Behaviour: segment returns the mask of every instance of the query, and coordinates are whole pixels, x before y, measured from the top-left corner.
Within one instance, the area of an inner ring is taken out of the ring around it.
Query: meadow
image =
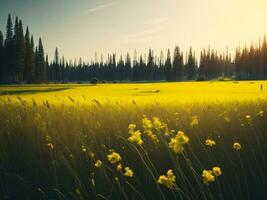
[[[252,199],[267,199],[267,151],[266,118],[267,106],[266,97],[267,81],[215,82],[153,83],[127,84],[57,84],[0,86],[0,199],[105,199]],[[262,84],[263,90],[259,90]]]

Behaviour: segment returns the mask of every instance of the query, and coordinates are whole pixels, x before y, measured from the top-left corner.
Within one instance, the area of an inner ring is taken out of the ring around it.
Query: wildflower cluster
[[[86,152],[87,150],[87,149],[83,144],[81,148],[82,152]]]
[[[122,166],[120,162],[117,166],[117,171],[122,171],[123,167],[122,169]]]
[[[245,118],[247,123],[250,124],[252,123],[252,119],[251,115],[246,115]]]
[[[117,164],[117,168],[116,166],[117,171],[121,172],[123,171],[123,167],[120,161],[122,160],[122,159],[119,153],[117,153],[112,150],[111,149],[112,153],[108,155],[107,156],[107,157],[111,164]],[[125,166],[124,171],[125,169],[124,176],[129,177],[133,177],[134,173],[132,169],[130,167],[126,167]]]
[[[222,173],[220,168],[218,167],[213,167],[213,169],[211,170],[203,170],[202,175],[203,179],[203,183],[207,185],[211,182],[214,182],[215,181],[215,177],[219,177]]]
[[[102,161],[98,160],[97,160],[95,164],[95,167],[100,168],[102,165]]]
[[[48,143],[47,145],[50,150],[52,150],[54,147],[52,143]]]
[[[131,136],[127,139],[131,142],[136,143],[140,145],[144,144],[143,143],[141,136],[141,132],[139,130],[135,130],[136,126],[135,124],[130,124],[128,127],[128,132],[130,135]]]
[[[160,121],[161,120],[157,117],[153,117],[153,127],[158,131],[159,131],[163,130],[166,126],[166,124]]]
[[[183,145],[188,143],[189,142],[189,138],[186,136],[184,132],[180,131],[178,131],[177,135],[173,138],[171,138],[171,141],[169,143],[169,147],[176,153],[181,153],[184,149]]]
[[[240,150],[241,148],[241,144],[237,142],[236,141],[233,145],[233,149],[236,150]]]
[[[107,157],[111,164],[113,164],[118,163],[121,159],[121,158],[120,154],[117,153],[113,151],[111,154],[107,155]]]
[[[264,110],[263,112],[262,110],[258,112],[257,115],[257,116],[262,117],[264,116]]]
[[[176,176],[174,175],[172,170],[171,169],[167,171],[167,176],[165,175],[161,175],[158,180],[158,183],[166,186],[167,188],[172,189],[173,189],[175,184],[175,180]]]
[[[145,116],[143,116],[142,123],[143,128],[144,130],[144,134],[146,134],[151,140],[155,142],[159,142],[159,140],[157,136],[155,136],[157,135],[153,133],[152,128],[153,130],[153,125],[151,120],[150,120]]]
[[[158,117],[153,117],[153,128],[158,132],[160,132],[158,133],[164,132],[165,135],[168,136],[172,135],[174,132],[174,130],[170,130],[167,124],[161,121],[160,120]]]
[[[191,125],[192,127],[200,125],[199,124],[198,116],[193,116],[192,118]]]
[[[207,139],[205,142],[206,147],[207,146],[210,146],[211,147],[216,145],[216,142],[215,141],[211,139]]]
[[[134,173],[135,172],[131,171],[133,170],[128,167],[125,167],[125,171],[124,176],[129,177],[133,177]]]

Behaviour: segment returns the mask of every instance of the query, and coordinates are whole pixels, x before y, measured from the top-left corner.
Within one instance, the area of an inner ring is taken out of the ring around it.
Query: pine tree
[[[35,54],[35,81],[38,83],[40,83],[40,69],[39,58],[38,49],[39,48],[35,47],[34,56]]]
[[[4,66],[4,40],[2,32],[0,30],[0,83],[2,82],[5,75]]]
[[[59,67],[59,55],[58,48],[55,49],[54,60],[53,67],[52,71],[53,69],[53,73],[54,77],[53,75],[53,80],[59,80],[59,72],[60,74],[59,70],[60,72]],[[75,66],[76,68],[76,63]]]
[[[261,51],[262,52],[261,55],[262,55],[261,57],[262,61],[263,77],[264,78],[266,79],[267,77],[267,40],[265,34],[263,39]]]
[[[31,47],[31,43],[29,29],[27,26],[25,36],[25,64],[24,73],[24,77],[27,82],[33,82],[31,74],[32,68],[36,67],[34,65],[34,63],[32,58],[33,56],[33,52]]]
[[[183,80],[184,72],[183,60],[183,56],[181,55],[180,50],[178,46],[176,46],[174,51],[173,64],[173,76],[174,76],[173,80],[174,80],[177,81],[175,80],[181,81]]]
[[[34,49],[34,42],[33,35],[31,36],[30,47],[29,62],[29,81],[32,82],[36,81],[36,64],[35,60],[36,61]]]
[[[40,81],[42,82],[46,81],[46,65],[44,55],[44,51],[42,42],[41,38],[39,38],[38,53],[38,58],[40,74]]]
[[[173,79],[172,69],[171,58],[170,51],[168,48],[167,57],[165,63],[165,68],[166,80],[168,81],[172,81]]]
[[[4,68],[5,76],[4,81],[11,82],[15,81],[15,64],[14,46],[13,29],[13,25],[10,13],[8,16],[8,17],[6,29],[6,35],[4,49],[5,47],[5,58],[4,63],[5,67]]]
[[[147,80],[153,80],[154,74],[153,76],[154,70],[154,58],[152,49],[149,49],[148,57],[147,68]]]
[[[25,46],[24,39],[23,28],[21,20],[18,20],[18,17],[16,17],[14,30],[15,34],[14,33],[15,47],[15,52],[16,76],[16,82],[20,82],[23,81],[24,70],[25,60]]]
[[[190,46],[189,55],[188,53],[187,69],[187,76],[188,80],[194,80],[196,75],[197,66],[196,65],[196,61],[192,51],[192,49]]]

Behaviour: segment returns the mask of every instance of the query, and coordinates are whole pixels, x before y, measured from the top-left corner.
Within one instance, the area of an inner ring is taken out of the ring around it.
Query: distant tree
[[[49,69],[50,71],[49,66],[49,61],[47,53],[46,56],[45,60],[46,74],[46,80],[50,80],[49,77]]]
[[[136,81],[139,80],[139,65],[137,59],[137,53],[135,49],[134,54],[133,60],[132,75],[132,80]]]
[[[160,52],[159,63],[159,80],[165,80],[166,79],[165,76],[165,64],[163,51]]]
[[[38,83],[40,83],[40,67],[39,60],[38,49],[39,48],[35,47],[35,53],[34,51],[35,57],[35,81]]]
[[[4,62],[4,40],[2,32],[0,30],[0,83],[3,82],[4,77],[5,77]]]
[[[34,48],[34,42],[33,35],[31,35],[30,47],[29,62],[30,62],[29,69],[30,70],[29,74],[30,76],[29,81],[32,82],[36,81],[36,60]]]
[[[91,79],[91,84],[97,85],[96,84],[98,83],[98,79],[95,77]]]
[[[147,71],[147,74],[146,72],[147,76],[147,80],[153,80],[154,74],[154,63],[155,65],[154,60],[154,58],[152,49],[149,49],[147,64],[147,69],[146,67]]]
[[[24,37],[23,28],[21,20],[18,20],[18,17],[16,17],[15,24],[14,32],[15,32],[14,36],[15,48],[15,60],[16,74],[15,76],[16,82],[22,82],[24,79],[23,75],[24,77],[25,59],[25,46]]]
[[[15,50],[13,34],[13,25],[11,17],[11,16],[9,13],[6,28],[6,35],[4,47],[5,49],[5,58],[4,63],[5,67],[4,68],[5,76],[4,80],[8,82],[14,82],[15,80],[15,73],[16,69],[15,62],[15,56],[14,54]]]
[[[34,80],[32,73],[32,72],[35,67],[34,58],[34,54],[31,43],[29,30],[27,26],[25,36],[25,62],[24,75],[24,79],[28,82],[33,82]]]
[[[142,54],[139,59],[139,65],[140,71],[139,80],[146,80],[146,74],[145,76],[146,70],[146,65],[144,60],[142,56]]]
[[[60,72],[59,67],[59,55],[58,48],[56,48],[55,51],[54,58],[53,67],[52,71],[53,69],[53,80],[59,80],[60,77],[59,76]]]
[[[171,58],[170,51],[168,48],[167,57],[165,63],[165,72],[166,80],[168,81],[172,81],[173,79],[172,67]]]
[[[186,63],[187,71],[187,76],[188,80],[194,80],[196,76],[197,67],[196,62],[195,56],[193,54],[191,46],[189,52],[188,56],[187,65]]]
[[[131,78],[131,68],[132,70],[131,64],[131,60],[130,55],[128,52],[126,55],[125,65],[124,69],[125,67],[124,72],[124,78],[122,79],[126,80],[130,80]]]
[[[267,40],[265,34],[263,40],[261,50],[262,68],[263,76],[266,80],[267,76]]]
[[[183,80],[184,72],[183,56],[180,52],[180,50],[178,46],[176,46],[174,51],[173,64],[173,73],[174,79],[175,81],[179,80],[177,81],[181,81]]]
[[[41,38],[39,38],[38,53],[38,65],[39,65],[38,67],[40,71],[39,73],[40,75],[40,81],[42,82],[46,81],[46,65],[44,55],[44,51],[42,42]]]

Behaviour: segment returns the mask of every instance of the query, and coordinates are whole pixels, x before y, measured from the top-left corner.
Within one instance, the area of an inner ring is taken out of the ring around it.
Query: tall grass
[[[230,101],[226,103],[220,102],[173,103],[168,105],[160,102],[152,102],[148,105],[140,105],[135,102],[131,104],[105,103],[98,102],[88,105],[77,104],[73,98],[73,104],[50,105],[48,101],[41,105],[21,99],[17,102],[1,101],[0,109],[0,199],[261,199],[267,196],[266,188],[267,170],[266,152],[267,154],[266,114],[259,115],[260,110],[267,112],[267,105],[265,101],[256,101],[246,102]],[[190,139],[189,144],[184,145],[185,149],[181,153],[177,154],[170,149],[168,144],[171,136],[165,136],[163,131],[156,133],[160,141],[156,143],[143,134],[142,119],[144,114],[149,120],[156,116],[163,122],[167,124],[170,130],[184,131]],[[110,163],[107,158],[111,149],[121,154],[123,167],[129,166],[134,172],[134,177],[127,177],[121,172],[116,169],[116,165]],[[219,165],[223,174],[207,186],[202,179],[202,171]],[[143,144],[139,145],[128,141],[128,126],[131,122],[135,124],[142,133]],[[160,175],[165,174],[171,168],[176,177],[175,187],[171,189],[157,183]],[[205,139],[213,139],[217,145],[210,147],[205,145]],[[192,116],[197,116],[199,121],[198,126],[191,126]],[[243,147],[238,151],[233,149],[234,142],[239,142]],[[102,166],[98,168],[95,164],[97,160],[102,161]]]

